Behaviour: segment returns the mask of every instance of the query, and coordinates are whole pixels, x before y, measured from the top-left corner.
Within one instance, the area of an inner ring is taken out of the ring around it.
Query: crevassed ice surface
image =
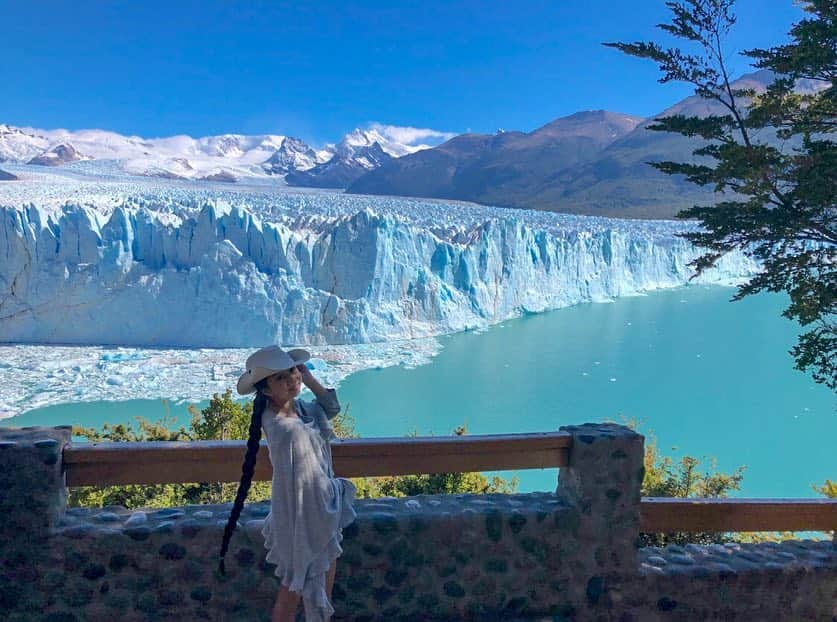
[[[62,403],[96,401],[120,401],[132,399],[171,399],[177,402],[200,402],[234,387],[246,358],[253,349],[191,349],[79,346],[0,345],[0,420],[38,408]],[[327,386],[337,386],[348,375],[362,369],[400,365],[408,368],[427,363],[441,348],[435,338],[419,340],[345,346],[324,346],[311,348],[314,357],[311,362],[317,376]]]
[[[626,221],[528,211],[514,211],[449,202],[290,191],[268,186],[226,187],[127,180],[93,181],[72,172],[30,173],[31,167],[16,167],[24,179],[0,189],[0,342],[197,347],[248,347],[269,344],[355,344],[425,337],[488,325],[522,314],[686,284],[693,273],[687,264],[700,253],[677,235],[689,225],[670,221]],[[742,254],[731,254],[700,282],[731,282],[758,268]]]

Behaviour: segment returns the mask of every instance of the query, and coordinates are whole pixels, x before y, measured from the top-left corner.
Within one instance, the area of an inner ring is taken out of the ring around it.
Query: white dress
[[[336,437],[328,420],[341,410],[334,391],[330,390],[328,394],[311,402],[295,401],[298,417],[282,417],[268,409],[263,413],[262,424],[273,470],[271,508],[262,530],[267,550],[266,561],[276,565],[275,574],[290,591],[302,593],[306,622],[322,622],[328,620],[334,611],[325,591],[326,573],[331,564],[342,552],[342,528],[354,521],[356,515],[352,506],[356,493],[355,486],[347,479],[334,477],[330,441]]]

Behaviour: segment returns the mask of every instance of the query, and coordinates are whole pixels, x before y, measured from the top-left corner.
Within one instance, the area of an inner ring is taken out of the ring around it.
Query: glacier
[[[177,403],[198,403],[234,387],[245,359],[253,350],[247,349],[208,348],[191,349],[82,346],[0,345],[0,420],[43,407],[67,403],[104,401],[117,402],[134,399],[167,399]],[[345,377],[360,370],[393,366],[411,368],[428,363],[442,349],[437,338],[419,340],[345,346],[310,347],[314,372],[326,386],[337,387]]]
[[[629,221],[502,209],[445,201],[345,195],[329,192],[295,192],[253,185],[227,190],[178,184],[73,181],[68,188],[67,170],[59,187],[12,182],[0,191],[0,343],[199,348],[242,348],[274,343],[301,345],[361,344],[421,338],[488,326],[519,315],[688,284],[693,272],[688,265],[700,252],[676,234],[694,225],[671,221]],[[754,273],[759,267],[743,254],[732,253],[698,280],[703,283],[732,283]]]

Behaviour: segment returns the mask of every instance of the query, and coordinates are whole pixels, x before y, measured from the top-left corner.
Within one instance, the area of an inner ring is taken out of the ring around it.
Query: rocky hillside
[[[605,111],[579,113],[559,119],[530,133],[504,132],[493,135],[461,135],[435,148],[394,160],[358,179],[347,191],[354,193],[460,199],[501,206],[583,214],[637,218],[672,218],[680,211],[697,203],[709,203],[717,199],[711,192],[688,183],[680,176],[665,175],[647,164],[656,161],[695,161],[692,151],[701,143],[676,134],[648,130],[655,118],[673,114],[695,115],[724,114],[726,109],[693,95],[646,120]],[[761,71],[743,77],[735,83],[735,87],[762,90],[775,78],[769,71]],[[817,84],[800,83],[797,88],[803,91],[820,88]]]

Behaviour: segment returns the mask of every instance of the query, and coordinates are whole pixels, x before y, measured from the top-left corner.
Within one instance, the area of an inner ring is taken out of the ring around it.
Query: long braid
[[[262,394],[258,382],[257,387],[258,391],[253,403],[253,411],[249,431],[249,437],[247,443],[247,449],[242,467],[242,475],[234,504],[224,531],[220,554],[219,571],[225,576],[224,558],[228,550],[230,540],[235,529],[250,487],[255,468],[256,460],[260,445],[262,416],[267,404],[267,398]]]

